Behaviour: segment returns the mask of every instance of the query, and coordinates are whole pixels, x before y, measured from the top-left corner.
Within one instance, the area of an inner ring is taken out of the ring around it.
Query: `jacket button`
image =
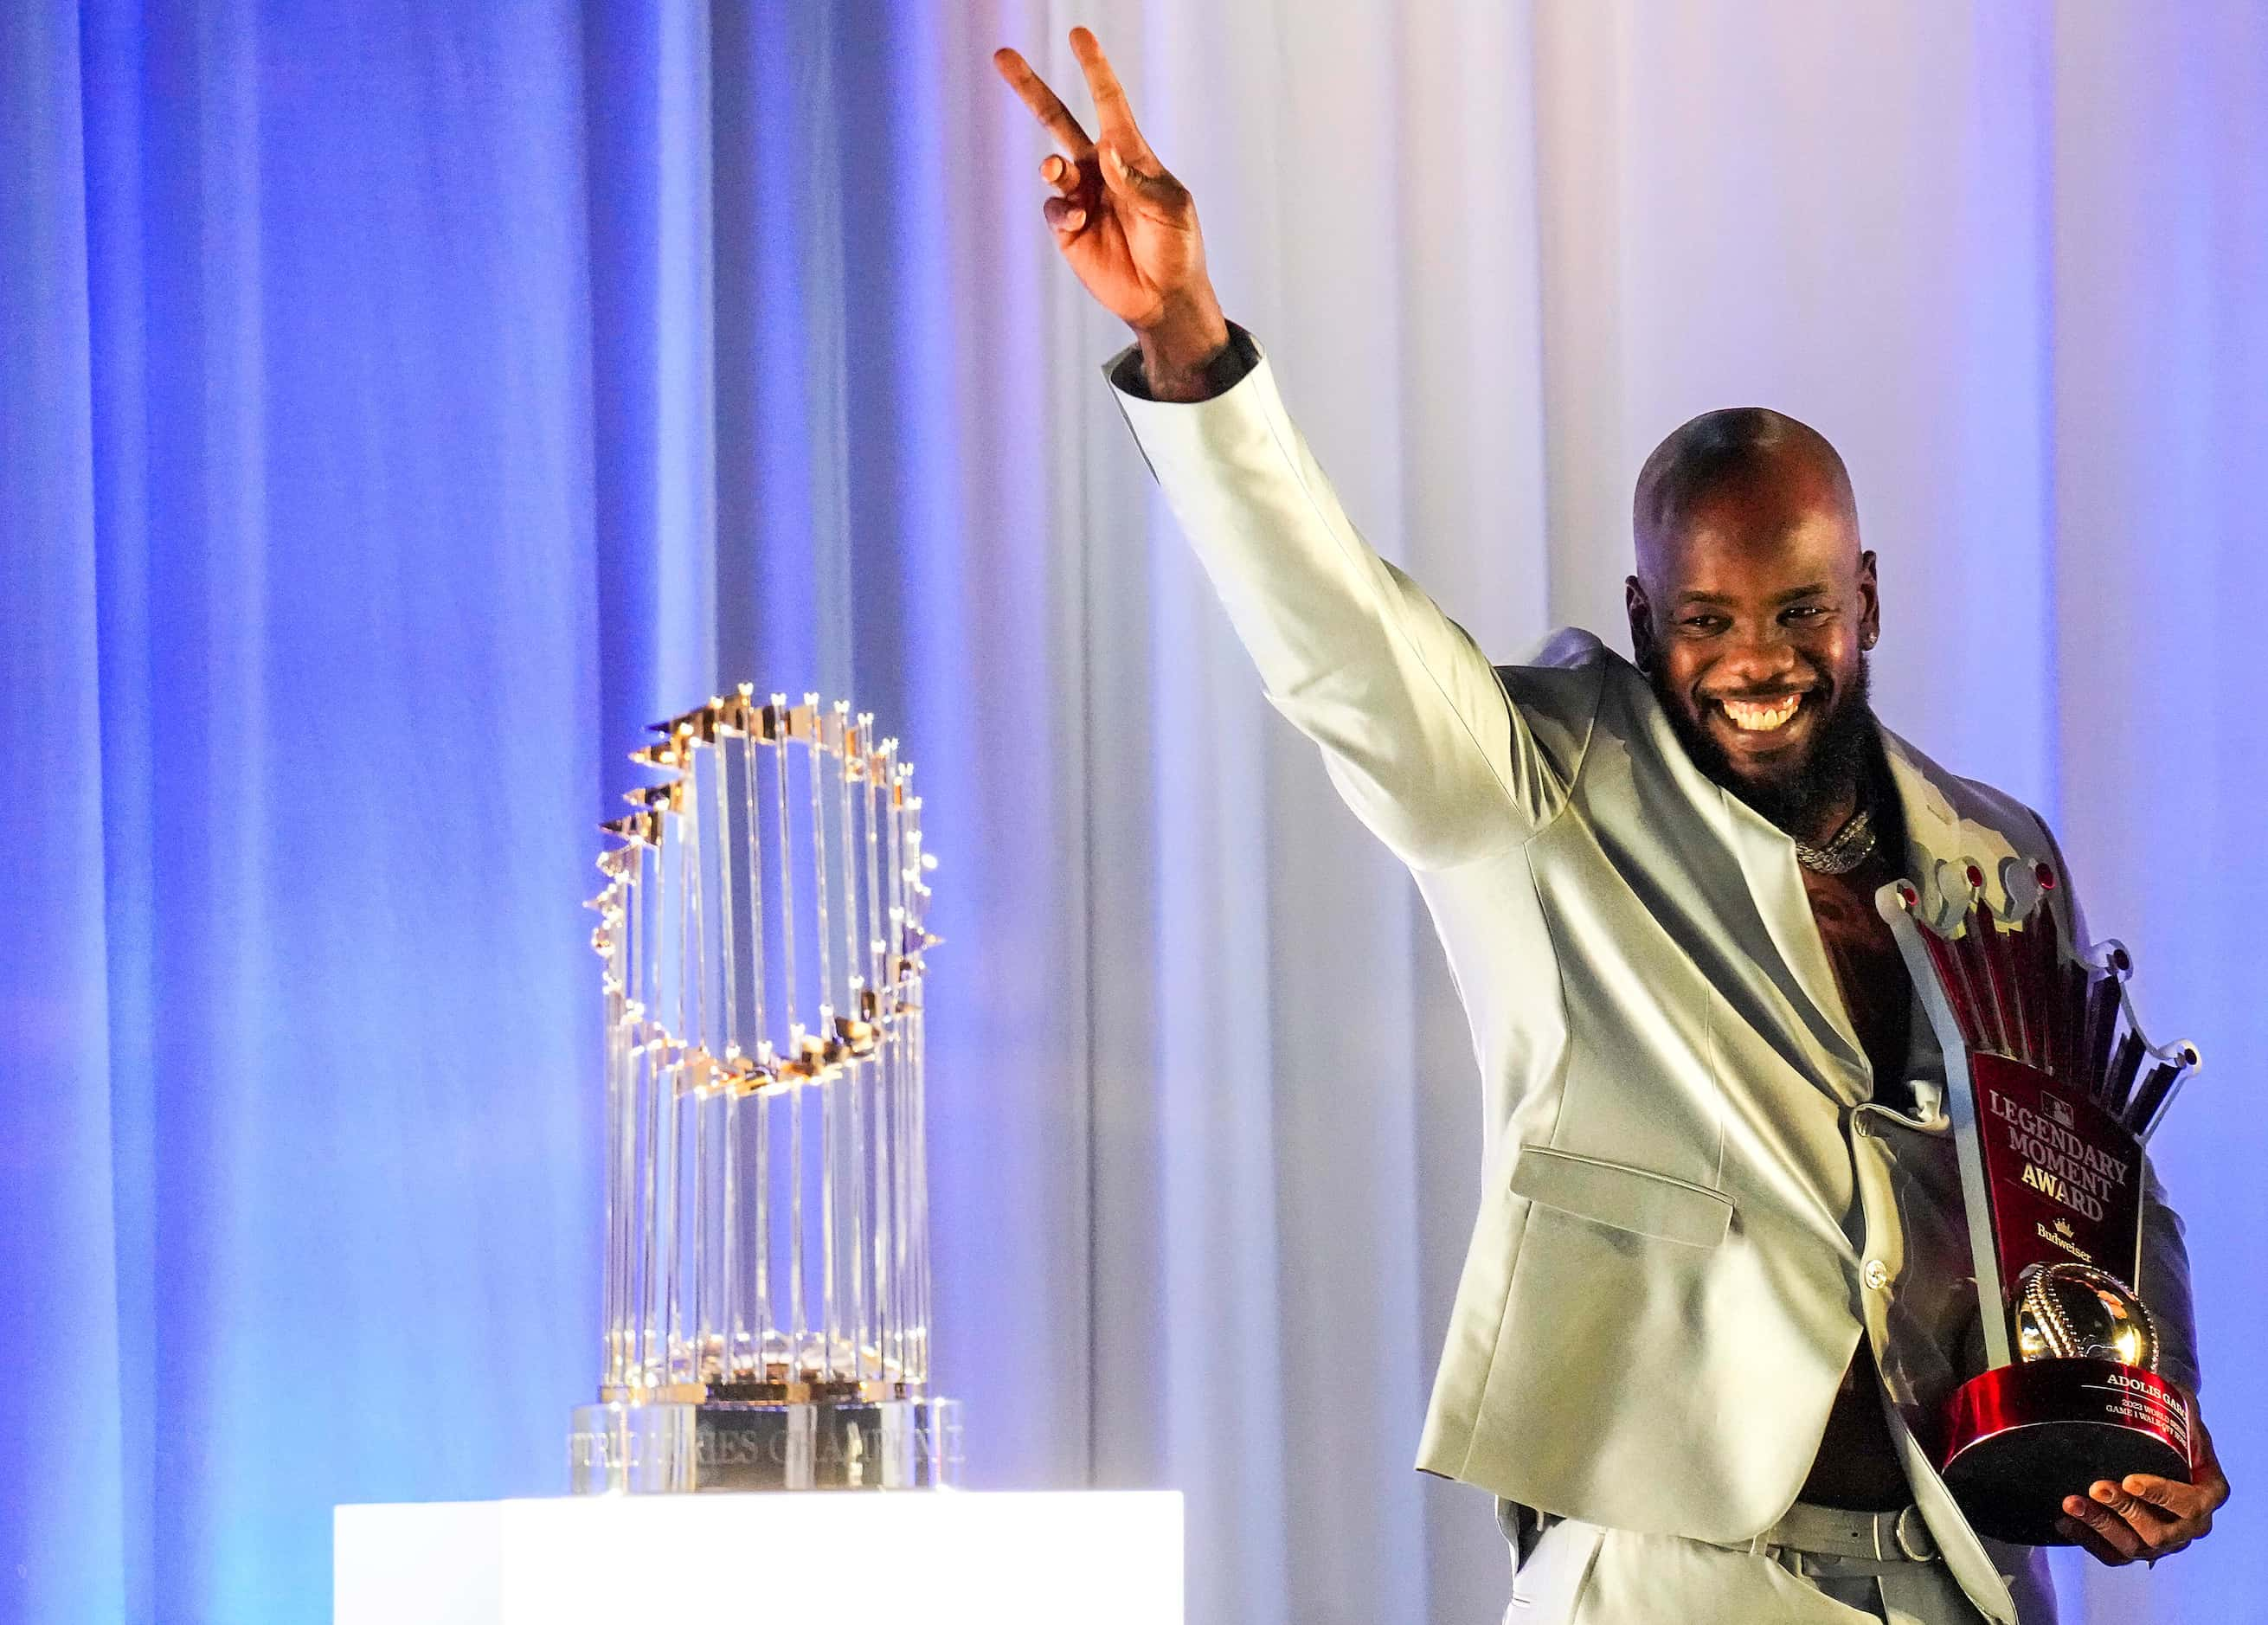
[[[1866,1287],[1871,1290],[1879,1290],[1885,1286],[1889,1279],[1889,1270],[1880,1259],[1870,1258],[1865,1261],[1862,1271],[1862,1279]]]

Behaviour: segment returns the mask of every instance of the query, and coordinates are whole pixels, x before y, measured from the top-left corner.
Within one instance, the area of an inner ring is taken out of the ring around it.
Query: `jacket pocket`
[[[1634,1233],[1704,1248],[1719,1245],[1728,1232],[1734,1203],[1721,1192],[1638,1168],[1541,1146],[1523,1146],[1515,1160],[1508,1183],[1513,1193],[1541,1205]]]

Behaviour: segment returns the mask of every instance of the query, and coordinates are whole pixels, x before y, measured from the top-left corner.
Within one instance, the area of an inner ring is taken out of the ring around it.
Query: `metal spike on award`
[[[1944,1054],[1951,1121],[1970,1230],[1988,1368],[1956,1389],[1943,1406],[1937,1466],[1966,1517],[1983,1533],[2024,1545],[2071,1544],[2057,1529],[2063,1498],[2097,1481],[2140,1472],[2189,1482],[2194,1467],[2194,1398],[2158,1371],[2159,1337],[2139,1283],[2145,1144],[2199,1058],[2193,1045],[2151,1046],[2134,1016],[2127,951],[2110,941],[2083,955],[2064,951],[2050,905],[2054,871],[2010,859],[2002,865],[2005,916],[1986,903],[1984,870],[1965,865],[1966,906],[1941,925],[1925,918],[1918,888],[1901,879],[1877,893]]]
[[[575,1410],[569,1457],[574,1492],[922,1487],[952,1482],[960,1460],[957,1404],[928,1393],[931,1312],[922,1000],[928,869],[909,764],[844,703],[757,702],[747,687],[654,728],[661,738],[632,759],[670,777],[628,797],[636,811],[604,827],[621,843],[599,858],[606,886],[594,900],[606,1013],[605,1242],[600,1401]]]

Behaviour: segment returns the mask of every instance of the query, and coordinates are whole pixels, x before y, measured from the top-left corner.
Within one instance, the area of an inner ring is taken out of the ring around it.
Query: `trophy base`
[[[2188,1482],[2192,1470],[2190,1400],[2178,1386],[2145,1369],[2099,1359],[2067,1358],[2031,1361],[1995,1368],[1962,1386],[1947,1401],[1940,1473],[1971,1526],[1984,1535],[2021,1545],[2050,1546],[2074,1544],[2057,1530],[2065,1496],[2084,1494],[2094,1482],[2141,1473]]]
[[[959,1482],[961,1459],[960,1403],[953,1400],[925,1398],[843,1402],[608,1401],[575,1408],[570,1441],[570,1489],[575,1494],[946,1488]]]

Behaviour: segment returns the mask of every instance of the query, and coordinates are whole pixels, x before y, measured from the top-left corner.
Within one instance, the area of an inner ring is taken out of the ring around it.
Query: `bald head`
[[[1752,407],[1715,410],[1695,417],[1671,433],[1650,455],[1639,474],[1633,501],[1633,531],[1640,577],[1654,586],[1662,583],[1668,554],[1694,523],[1712,509],[1731,509],[1765,524],[1824,509],[1857,533],[1856,505],[1845,464],[1827,439],[1808,425],[1769,408]]]

